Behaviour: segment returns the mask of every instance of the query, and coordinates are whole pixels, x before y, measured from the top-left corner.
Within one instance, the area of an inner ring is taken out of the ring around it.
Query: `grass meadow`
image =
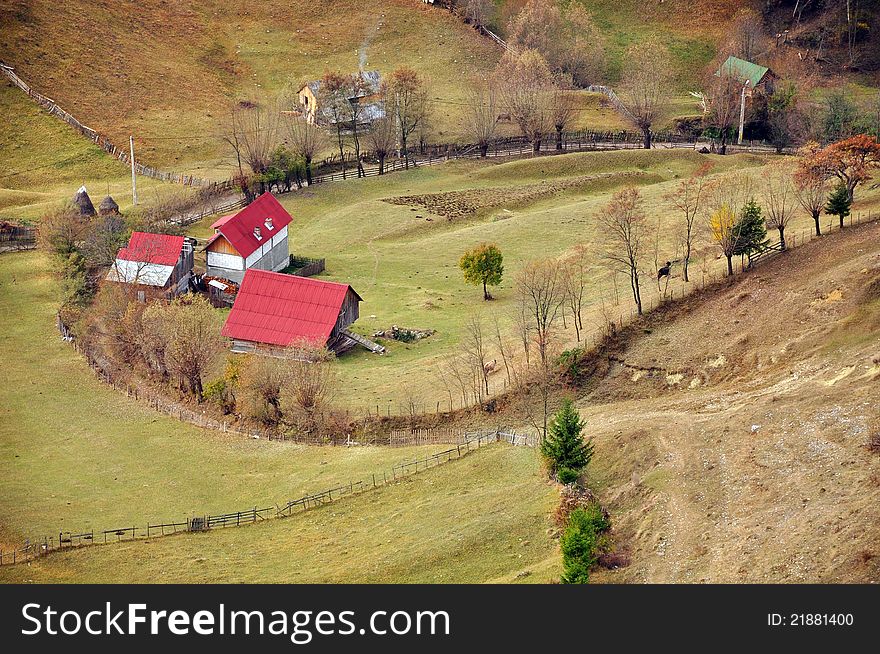
[[[556,489],[540,477],[535,451],[499,444],[406,480],[293,517],[202,534],[183,534],[154,540],[103,545],[55,554],[25,565],[0,568],[0,582],[211,583],[425,583],[550,582],[558,579],[561,562],[551,532],[550,514],[558,500]]]

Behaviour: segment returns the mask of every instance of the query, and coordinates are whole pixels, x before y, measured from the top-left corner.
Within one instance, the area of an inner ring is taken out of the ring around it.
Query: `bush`
[[[562,467],[557,470],[557,478],[560,483],[568,485],[576,482],[580,476],[578,471],[568,467]]]
[[[593,504],[583,508],[578,508],[571,512],[560,542],[563,558],[563,573],[561,581],[566,584],[584,584],[589,582],[590,569],[597,563],[602,539],[601,534],[610,528],[610,522],[598,504]]]
[[[576,348],[562,352],[558,357],[557,364],[563,374],[572,382],[577,381],[581,374],[580,362],[584,352],[582,348]]]

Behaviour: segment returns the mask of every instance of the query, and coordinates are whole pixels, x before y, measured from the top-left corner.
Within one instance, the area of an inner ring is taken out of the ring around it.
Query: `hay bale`
[[[82,216],[89,217],[96,215],[96,212],[93,204],[86,190],[86,186],[81,186],[74,197],[73,201],[75,206],[77,206]]]
[[[120,211],[119,206],[112,197],[108,195],[103,199],[99,205],[98,211],[100,216],[120,215]]]

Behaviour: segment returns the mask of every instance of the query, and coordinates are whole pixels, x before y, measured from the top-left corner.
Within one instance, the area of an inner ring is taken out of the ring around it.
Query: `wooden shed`
[[[360,337],[351,334],[348,329],[359,317],[359,304],[363,299],[347,284],[319,280],[253,269],[248,269],[221,334],[233,340],[233,351],[276,354],[287,348],[299,346],[310,347],[325,347],[338,352],[360,342]]]

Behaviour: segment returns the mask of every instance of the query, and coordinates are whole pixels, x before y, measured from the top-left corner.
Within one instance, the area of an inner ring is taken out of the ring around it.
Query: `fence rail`
[[[452,448],[417,459],[397,464],[379,474],[373,474],[367,479],[362,479],[287,501],[282,505],[260,508],[256,506],[247,509],[225,513],[191,516],[184,522],[146,522],[141,526],[125,526],[97,531],[93,529],[81,532],[59,531],[57,536],[46,536],[35,540],[28,539],[22,546],[9,551],[0,551],[0,565],[10,565],[26,562],[53,552],[93,545],[148,539],[188,532],[200,532],[247,525],[267,520],[282,518],[314,509],[344,498],[372,490],[461,458],[492,443],[506,442],[512,445],[533,447],[534,437],[497,429],[467,433],[461,442]]]
[[[52,115],[60,119],[72,127],[116,159],[130,165],[130,154],[128,149],[119,148],[95,130],[85,125],[71,114],[64,110],[52,99],[34,90],[16,74],[13,67],[0,62],[0,71],[13,84],[24,92],[35,102]],[[160,170],[135,161],[135,172],[143,176],[188,186],[230,186],[230,182],[217,182],[181,173]]]
[[[36,248],[36,228],[32,226],[18,225],[11,225],[4,223],[0,225],[0,251],[15,250],[13,251],[32,249]]]

